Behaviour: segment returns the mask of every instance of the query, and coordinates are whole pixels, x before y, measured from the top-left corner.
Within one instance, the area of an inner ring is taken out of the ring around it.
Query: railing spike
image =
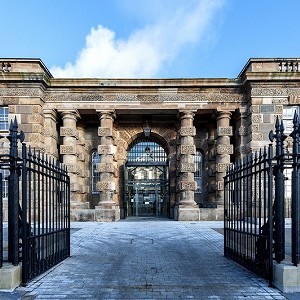
[[[294,114],[293,123],[294,125],[299,123],[299,120],[298,115],[296,110]]]
[[[276,130],[279,130],[280,124],[279,117],[277,114],[275,125]]]

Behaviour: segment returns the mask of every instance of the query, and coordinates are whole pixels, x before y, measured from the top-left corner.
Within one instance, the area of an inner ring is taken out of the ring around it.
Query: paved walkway
[[[216,229],[223,227],[222,222],[179,222],[167,220],[132,219],[113,223],[72,223],[71,248],[71,257],[30,283],[25,287],[20,287],[13,293],[0,293],[0,299],[287,299],[277,289],[269,288],[267,282],[231,261],[223,257],[223,236]]]

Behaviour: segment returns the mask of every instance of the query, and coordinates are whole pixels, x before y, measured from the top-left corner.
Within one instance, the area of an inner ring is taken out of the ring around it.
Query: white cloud
[[[192,1],[190,0],[175,9],[173,15],[161,16],[155,24],[146,26],[134,32],[126,39],[117,39],[113,31],[100,25],[96,28],[92,28],[86,39],[85,47],[80,52],[75,63],[68,62],[63,68],[56,66],[52,67],[51,71],[54,77],[90,77],[113,78],[128,78],[155,77],[163,67],[166,62],[172,61],[184,46],[200,43],[205,34],[209,34],[209,28],[216,13],[222,6],[224,0],[204,0]]]

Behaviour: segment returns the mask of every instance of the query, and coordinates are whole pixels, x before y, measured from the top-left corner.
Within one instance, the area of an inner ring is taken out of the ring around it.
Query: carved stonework
[[[40,88],[32,88],[34,87],[28,88],[16,88],[10,87],[8,88],[0,89],[0,96],[7,96],[7,97],[11,96],[15,98],[16,99],[18,99],[17,96],[29,96],[42,97],[43,93]],[[9,103],[9,98],[4,97],[3,100],[4,101],[4,105],[13,104],[19,104],[17,103]],[[13,101],[16,102],[16,100]]]
[[[285,98],[273,98],[272,102],[275,104],[289,104],[288,98],[287,97]]]
[[[104,163],[100,163],[98,164],[97,165],[97,170],[100,172],[113,173],[115,172],[115,168],[113,164]]]
[[[78,174],[78,170],[77,165],[73,164],[65,164],[67,168],[68,173],[71,173]]]
[[[29,137],[29,141],[32,142],[44,142],[44,136],[39,133],[31,133]]]
[[[197,188],[197,183],[194,181],[188,182],[190,181],[180,181],[179,184],[179,190],[184,191],[190,190],[195,191]]]
[[[252,105],[250,109],[252,113],[259,113],[259,105]]]
[[[248,127],[242,126],[238,129],[238,134],[241,136],[246,136],[248,133]]]
[[[193,145],[180,145],[180,153],[183,155],[187,155],[185,154],[190,155],[188,154],[192,155],[196,153],[196,147]]]
[[[196,134],[196,129],[193,125],[192,127],[181,127],[180,130],[180,135],[183,136],[195,136]]]
[[[14,105],[9,105],[8,108],[8,113],[12,114],[16,114],[16,107],[18,106]],[[3,103],[0,103],[0,105],[3,105]]]
[[[112,128],[108,127],[98,127],[98,136],[103,137],[112,137],[113,135]]]
[[[219,190],[224,190],[224,181],[218,181],[217,184],[217,188],[216,186],[217,190],[221,191]]]
[[[295,95],[290,95],[289,98],[289,104],[293,105],[295,104],[299,104],[300,102],[300,97]]]
[[[192,173],[196,172],[196,164],[194,163],[180,163],[180,172],[192,172]]]
[[[39,133],[45,132],[44,126],[43,126],[39,124],[32,124],[32,132]],[[56,137],[56,131],[52,128],[51,127],[52,131],[52,135],[50,136],[55,135]],[[46,135],[46,134],[47,133],[43,134]]]
[[[217,153],[220,154],[233,154],[233,145],[218,145],[217,148]]]
[[[2,100],[3,101],[3,105],[12,105],[16,104],[15,105],[19,104],[19,98],[17,97],[3,97]]]
[[[262,115],[258,114],[253,114],[252,113],[251,118],[252,123],[262,123]]]
[[[116,147],[112,145],[98,145],[98,154],[103,155],[114,155],[116,152]]]
[[[227,168],[232,164],[228,163],[217,163],[217,172],[223,173],[227,171]]]
[[[96,186],[98,191],[109,191],[107,190],[114,191],[116,188],[115,183],[111,181],[101,181],[96,184]]]
[[[260,130],[260,125],[258,124],[253,124],[248,128],[251,129],[251,132],[259,132]]]
[[[60,145],[60,154],[71,154],[75,155],[77,154],[76,150],[76,146],[70,145]]]
[[[60,136],[65,136],[76,137],[74,138],[78,139],[78,130],[77,130],[74,128],[64,127],[60,127]]]
[[[252,133],[252,140],[256,140],[261,141],[263,140],[263,134],[261,133]]]
[[[283,112],[283,105],[276,105],[275,108],[275,113],[278,114],[282,114]]]
[[[36,114],[30,114],[28,117],[28,123],[37,123],[43,125],[44,123],[44,117],[43,119],[42,115]]]
[[[284,87],[270,88],[263,88],[257,87],[259,88],[252,88],[251,95],[254,96],[277,96],[286,97],[292,95],[300,96],[300,89],[298,88],[288,88]]]
[[[231,103],[235,102],[236,103],[244,102],[244,95],[236,93],[226,93],[216,92],[206,93],[181,93],[180,94],[174,93],[148,94],[148,95],[118,93],[113,95],[111,94],[107,95],[91,93],[80,93],[76,94],[62,93],[46,93],[44,98],[46,102],[71,102],[115,102],[132,102],[136,101],[147,102],[194,102],[217,103],[222,103],[226,102]],[[28,92],[31,92],[31,89],[28,89]],[[18,94],[23,95],[22,93],[18,92]]]
[[[159,100],[160,100],[158,95],[138,95],[137,98],[138,101],[145,102],[159,102]]]
[[[232,126],[228,126],[230,127],[218,127],[217,131],[217,135],[220,136],[232,136],[233,133]]]

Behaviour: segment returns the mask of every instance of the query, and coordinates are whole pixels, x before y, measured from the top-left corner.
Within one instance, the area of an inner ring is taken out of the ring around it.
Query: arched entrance
[[[125,185],[125,197],[124,202],[125,217],[130,216],[144,217],[147,216],[153,216],[157,217],[162,216],[169,217],[169,204],[168,163],[166,150],[163,147],[157,140],[152,137],[147,138],[137,138],[130,146],[127,155],[127,160],[124,171]]]

